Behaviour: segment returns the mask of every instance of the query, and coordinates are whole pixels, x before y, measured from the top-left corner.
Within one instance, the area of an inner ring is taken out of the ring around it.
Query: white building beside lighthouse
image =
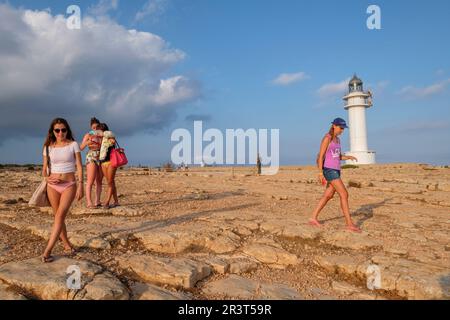
[[[348,157],[348,155],[356,157],[359,161],[347,160],[347,164],[375,164],[375,151],[368,150],[366,120],[365,111],[366,113],[366,108],[370,108],[372,105],[372,93],[363,91],[363,82],[355,74],[349,83],[349,93],[342,98],[345,102],[345,109],[348,110],[348,121],[350,141],[350,151],[345,153]]]

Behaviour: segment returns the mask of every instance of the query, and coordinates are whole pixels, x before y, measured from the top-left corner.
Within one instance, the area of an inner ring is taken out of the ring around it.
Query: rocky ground
[[[40,263],[39,257],[45,246],[52,222],[50,209],[29,208],[27,201],[41,180],[38,169],[0,169],[0,299],[450,299],[450,169],[416,164],[367,165],[343,171],[343,179],[349,190],[351,211],[355,221],[364,231],[360,235],[345,231],[337,194],[322,213],[320,219],[325,225],[320,230],[306,224],[324,189],[316,181],[316,169],[312,167],[283,167],[275,176],[256,176],[250,168],[205,168],[188,171],[166,173],[137,168],[120,170],[117,179],[121,208],[88,210],[83,203],[75,203],[67,220],[69,236],[80,251],[76,256],[65,256],[59,243],[55,250],[56,261],[49,264]],[[68,289],[66,269],[76,264],[81,272],[81,289]],[[368,279],[379,279],[374,288],[367,285]],[[369,273],[374,268],[379,270],[380,279]]]

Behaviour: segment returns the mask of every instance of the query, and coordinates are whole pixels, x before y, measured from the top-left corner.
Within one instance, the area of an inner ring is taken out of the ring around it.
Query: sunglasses
[[[56,128],[58,129],[54,129],[55,134],[56,133],[61,133],[59,132],[66,133],[67,131],[67,129],[65,128],[61,128],[63,129]]]

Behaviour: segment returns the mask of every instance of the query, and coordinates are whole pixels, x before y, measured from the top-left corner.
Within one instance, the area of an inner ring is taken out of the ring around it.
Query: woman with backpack
[[[318,157],[319,176],[319,180],[322,184],[327,186],[323,196],[315,210],[312,217],[308,223],[319,228],[323,225],[317,220],[320,212],[333,197],[335,192],[339,192],[341,208],[343,212],[348,230],[354,232],[361,232],[361,230],[352,222],[349,210],[348,197],[348,192],[340,177],[340,160],[353,160],[357,161],[357,158],[350,156],[343,156],[341,153],[340,139],[337,137],[342,134],[347,126],[345,120],[341,118],[335,118],[329,131],[329,132],[322,140]]]

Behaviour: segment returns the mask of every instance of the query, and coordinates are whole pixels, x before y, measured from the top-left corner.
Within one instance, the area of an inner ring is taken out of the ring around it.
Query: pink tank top
[[[325,154],[325,159],[323,167],[326,168],[338,170],[342,169],[341,168],[340,164],[341,148],[340,143],[337,143],[333,141],[331,141]],[[329,134],[327,136],[331,137]]]

